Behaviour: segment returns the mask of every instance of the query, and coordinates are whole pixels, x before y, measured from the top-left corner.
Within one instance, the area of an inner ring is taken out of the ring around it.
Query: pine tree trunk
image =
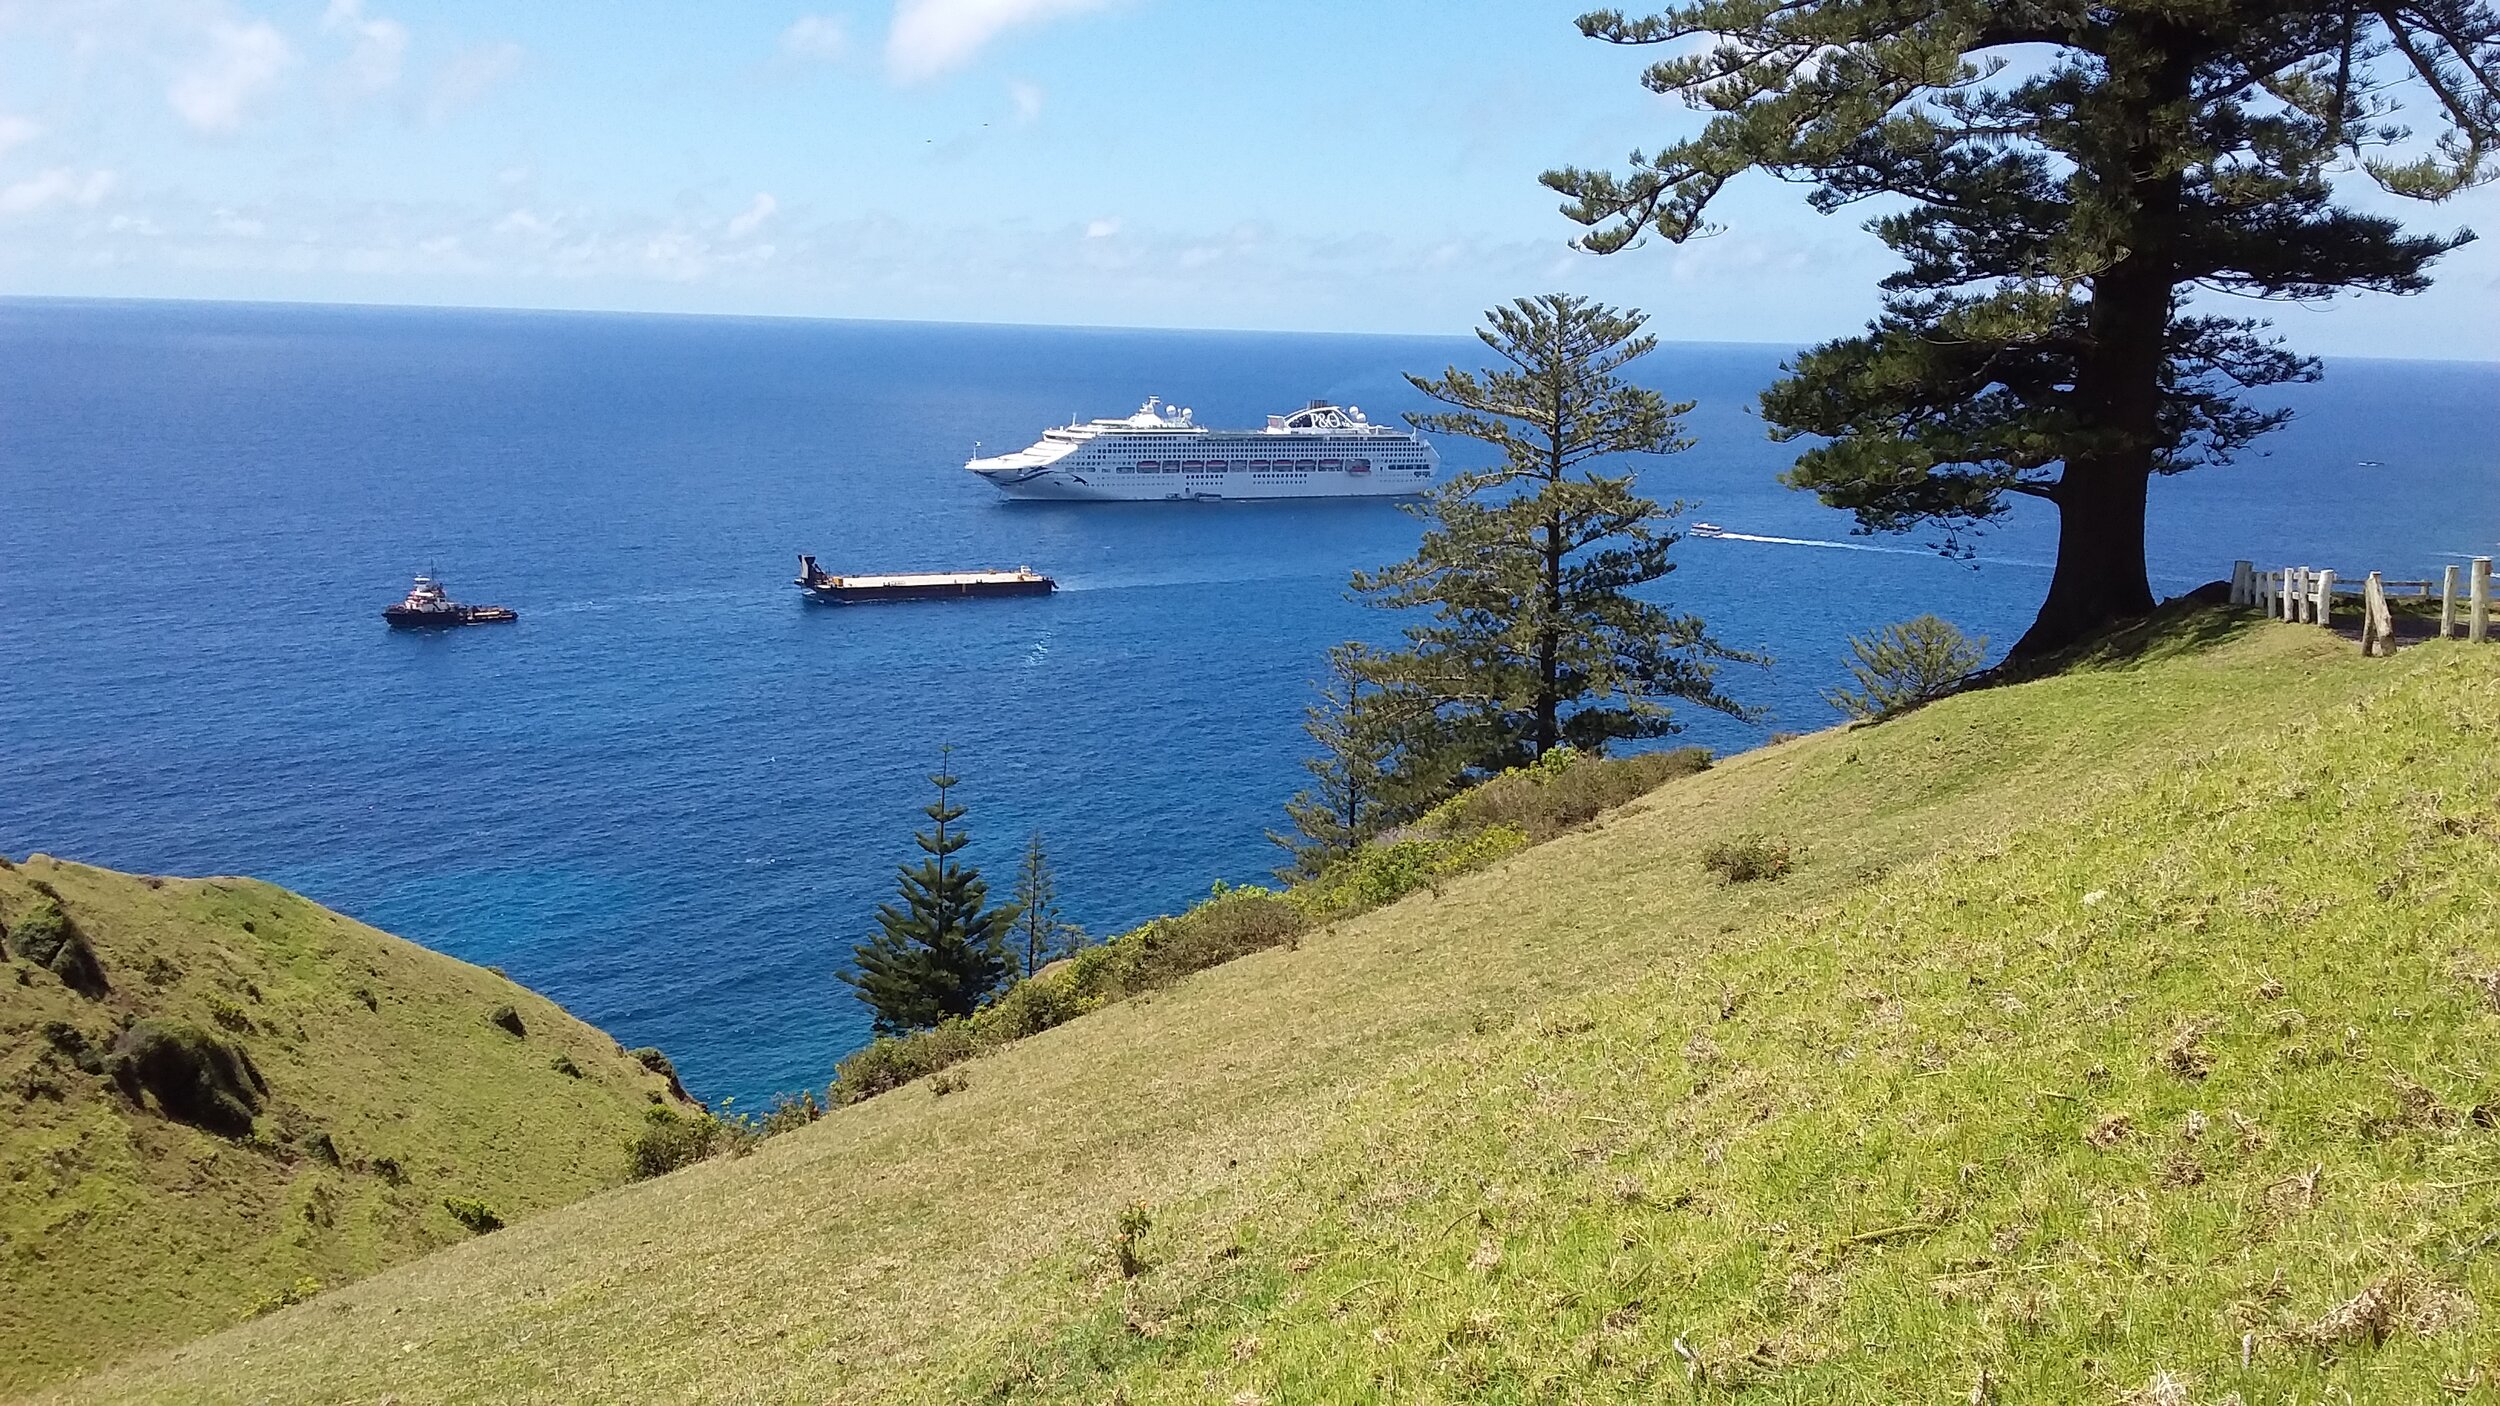
[[[2060,531],[2054,577],[2034,623],[2010,652],[2014,658],[2029,658],[2057,651],[2116,624],[2148,615],[2153,607],[2146,562],[2145,539],[2149,468],[2140,464],[2077,460],[2069,464],[2059,491]]]
[[[2050,590],[2033,624],[2010,652],[2015,659],[2054,653],[2118,623],[2142,618],[2154,609],[2144,549],[2149,485],[2161,432],[2162,383],[2176,296],[2176,246],[2184,183],[2160,150],[2158,114],[2187,97],[2192,64],[2173,45],[2148,39],[2128,52],[2148,61],[2134,123],[2134,141],[2120,165],[2098,173],[2103,183],[2127,186],[2134,214],[2119,256],[2094,278],[2088,316],[2089,347],[2080,360],[2074,394],[2095,447],[2069,456],[2055,493],[2060,516],[2058,554]]]

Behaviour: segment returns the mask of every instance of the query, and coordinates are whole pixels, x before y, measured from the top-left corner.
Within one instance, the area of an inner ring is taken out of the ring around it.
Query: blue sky
[[[1851,216],[1814,216],[1797,188],[1757,179],[1731,194],[1717,238],[1596,259],[1566,249],[1572,228],[1534,177],[1551,164],[1606,164],[1685,130],[1694,119],[1633,82],[1646,55],[1582,40],[1569,22],[1581,6],[1532,0],[1266,0],[818,0],[794,5],[735,0],[532,0],[0,0],[0,293],[310,300],[1160,326],[1446,333],[1514,294],[1564,287],[1642,306],[1670,339],[1796,342],[1850,331],[1865,319],[1888,258]],[[2299,346],[2327,353],[2500,359],[2500,241],[2452,254],[2430,295],[2275,310]],[[2500,193],[2487,189],[2410,219],[2500,229]]]

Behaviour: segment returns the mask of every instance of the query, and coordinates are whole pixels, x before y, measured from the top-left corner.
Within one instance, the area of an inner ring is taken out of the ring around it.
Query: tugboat
[[[407,598],[381,612],[387,623],[394,629],[428,629],[517,620],[517,612],[507,607],[492,605],[469,605],[451,601],[439,581],[430,575],[418,575]]]
[[[887,601],[965,598],[987,596],[1048,595],[1056,589],[1054,579],[1021,566],[1015,570],[942,573],[909,573],[851,576],[833,575],[821,569],[812,555],[800,555],[801,571],[795,582],[815,601],[838,604]]]

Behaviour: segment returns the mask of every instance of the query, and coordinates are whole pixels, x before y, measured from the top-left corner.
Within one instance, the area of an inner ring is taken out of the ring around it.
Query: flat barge
[[[436,629],[479,624],[517,621],[517,612],[507,607],[495,605],[472,605],[452,601],[439,581],[429,576],[419,576],[409,594],[401,603],[383,609],[383,617],[393,629]]]
[[[794,581],[816,601],[839,604],[984,597],[1050,595],[1056,588],[1054,579],[1022,566],[1012,571],[925,573],[890,573],[874,575],[834,575],[821,569],[812,555],[800,555],[801,571]]]

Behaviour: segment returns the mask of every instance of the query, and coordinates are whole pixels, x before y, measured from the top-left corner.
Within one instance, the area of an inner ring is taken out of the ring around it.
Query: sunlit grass
[[[1671,1399],[1735,1389],[1771,1401],[2118,1400],[2168,1374],[2204,1400],[2428,1399],[2494,1351],[2478,1316],[2499,1154],[2481,1123],[2495,1017],[2470,972],[2500,965],[2480,926],[2490,909],[2494,655],[2444,645],[2372,662],[2320,631],[2198,617],[2062,676],[1953,698],[1880,726],[1822,734],[1737,758],[1477,875],[1112,1007],[965,1065],[960,1093],[905,1087],[728,1161],[603,1195],[77,1387],[66,1399],[608,1401]],[[1725,885],[1699,863],[1706,846],[1751,834],[1793,847],[1785,877]],[[1143,1272],[1122,1273],[1122,1223]]]

